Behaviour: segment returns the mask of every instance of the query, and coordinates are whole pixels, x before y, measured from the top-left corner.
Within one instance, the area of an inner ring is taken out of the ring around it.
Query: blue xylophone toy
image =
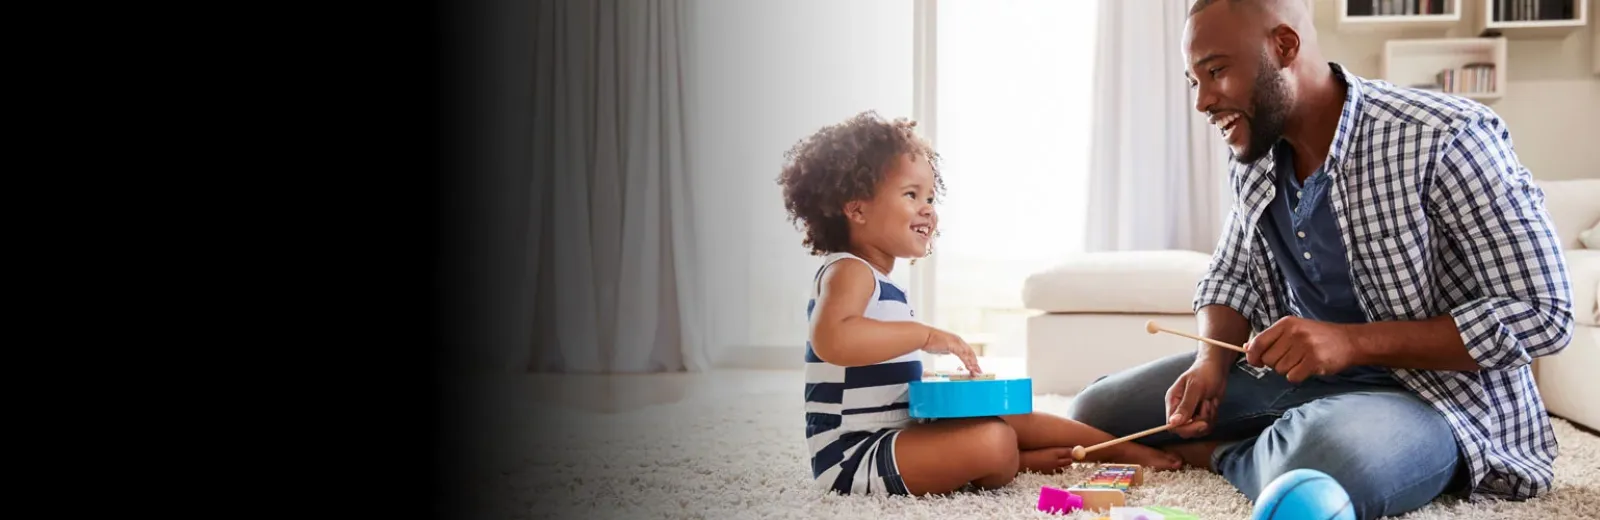
[[[909,386],[909,412],[911,417],[933,419],[1027,414],[1033,412],[1031,378],[998,379],[988,374],[974,378],[968,375],[937,375],[924,377],[921,381],[912,381]]]

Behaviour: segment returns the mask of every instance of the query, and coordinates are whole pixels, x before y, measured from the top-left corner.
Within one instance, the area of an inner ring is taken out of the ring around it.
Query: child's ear
[[[859,224],[865,224],[865,210],[864,203],[860,200],[847,202],[844,209],[844,214],[846,218]]]

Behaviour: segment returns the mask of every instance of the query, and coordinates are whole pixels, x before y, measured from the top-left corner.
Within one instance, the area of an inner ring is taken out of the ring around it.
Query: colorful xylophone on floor
[[[1143,484],[1143,474],[1141,466],[1129,464],[1104,464],[1083,482],[1066,490],[1083,498],[1083,507],[1090,510],[1107,511],[1114,506],[1125,506],[1127,493],[1130,487]]]

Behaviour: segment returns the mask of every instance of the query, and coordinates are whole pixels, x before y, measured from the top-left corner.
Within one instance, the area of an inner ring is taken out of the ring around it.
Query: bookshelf
[[[1446,29],[1456,26],[1462,19],[1462,0],[1338,0],[1338,25],[1341,30],[1393,30],[1416,29]]]
[[[1506,39],[1501,37],[1490,38],[1392,39],[1387,41],[1381,59],[1382,79],[1400,86],[1415,87],[1432,86],[1439,91],[1485,102],[1501,99],[1507,91]],[[1442,71],[1451,71],[1451,77],[1442,77]]]
[[[1496,31],[1511,38],[1560,38],[1586,26],[1588,22],[1589,0],[1474,0],[1480,2],[1476,14],[1477,26],[1483,31]]]

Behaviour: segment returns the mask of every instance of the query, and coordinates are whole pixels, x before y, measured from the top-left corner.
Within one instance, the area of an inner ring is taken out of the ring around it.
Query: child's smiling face
[[[915,154],[901,154],[886,172],[883,180],[878,186],[872,199],[854,204],[859,211],[851,211],[852,236],[859,239],[859,244],[881,250],[896,258],[918,258],[927,254],[929,244],[937,229],[938,217],[933,205],[935,193],[934,175],[931,166],[926,159]]]

